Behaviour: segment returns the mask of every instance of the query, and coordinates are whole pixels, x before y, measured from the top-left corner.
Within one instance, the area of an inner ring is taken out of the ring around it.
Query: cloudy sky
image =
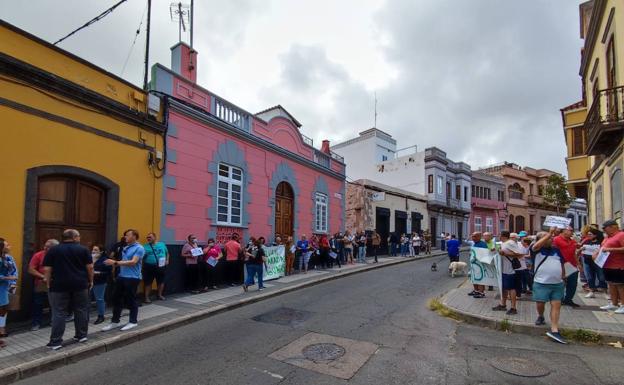
[[[453,159],[466,161],[475,168],[506,160],[537,168],[548,168],[565,173],[565,150],[559,109],[580,99],[579,60],[580,46],[577,0],[530,0],[516,1],[481,0],[195,0],[195,47],[199,53],[198,83],[249,111],[255,112],[280,103],[303,124],[302,132],[318,142],[326,138],[336,143],[374,125],[374,93],[378,99],[378,127],[397,138],[400,147],[415,144],[420,148],[439,146]],[[140,32],[133,50],[131,45],[142,18],[144,30],[146,0],[128,0],[106,18],[62,42],[59,46],[137,84],[142,86],[145,31]],[[0,0],[0,18],[47,40],[53,42],[118,1],[114,0],[41,0],[17,1]],[[150,62],[170,65],[169,48],[178,41],[177,25],[170,20],[169,1],[153,0]]]

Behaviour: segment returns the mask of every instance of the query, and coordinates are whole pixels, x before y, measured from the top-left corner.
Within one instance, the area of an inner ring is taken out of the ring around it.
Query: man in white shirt
[[[506,311],[506,315],[513,315],[517,314],[516,304],[517,300],[515,287],[516,287],[515,269],[520,267],[513,264],[519,265],[518,257],[519,258],[523,257],[522,251],[518,245],[518,243],[510,238],[510,233],[507,231],[502,231],[500,237],[502,244],[499,253],[501,257],[502,283],[503,294],[502,295],[500,304],[491,309],[495,311]],[[507,298],[510,298],[511,302],[511,307],[508,311],[506,306]]]
[[[564,281],[565,277],[564,260],[563,256],[557,248],[552,246],[552,239],[556,230],[554,228],[549,232],[541,232],[537,234],[536,242],[531,247],[531,252],[534,259],[534,270],[533,299],[536,303],[538,317],[535,323],[537,325],[544,325],[545,321],[544,317],[545,303],[549,302],[551,306],[550,315],[551,327],[551,331],[546,333],[548,337],[558,342],[563,344],[567,343],[564,338],[560,335],[558,328],[562,298],[564,294]]]

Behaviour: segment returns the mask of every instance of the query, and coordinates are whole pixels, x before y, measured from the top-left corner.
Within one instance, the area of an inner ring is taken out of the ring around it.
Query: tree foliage
[[[556,207],[558,215],[561,213],[561,209],[569,207],[569,206],[573,199],[569,194],[566,184],[566,180],[562,175],[554,174],[548,178],[548,182],[543,191],[544,201],[550,205]]]

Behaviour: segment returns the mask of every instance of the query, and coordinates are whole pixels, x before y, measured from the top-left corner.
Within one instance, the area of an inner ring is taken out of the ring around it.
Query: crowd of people
[[[600,309],[624,315],[624,232],[619,229],[618,223],[614,220],[608,220],[602,224],[602,232],[596,224],[583,227],[581,234],[575,235],[571,227],[550,229],[531,236],[525,232],[513,233],[501,231],[498,243],[491,233],[473,233],[471,237],[471,246],[478,248],[486,248],[499,254],[502,279],[502,293],[499,303],[491,309],[505,312],[509,315],[517,314],[517,300],[523,296],[531,297],[536,304],[538,316],[535,325],[545,325],[545,304],[550,302],[550,319],[551,327],[547,335],[554,340],[561,343],[567,343],[559,332],[559,319],[561,306],[580,307],[573,301],[580,280],[585,298],[595,298],[598,293],[604,293],[609,303]],[[485,286],[475,284],[469,295],[476,299],[486,298]],[[604,265],[600,266],[596,260],[602,252],[609,253]],[[453,261],[451,254],[450,241],[446,243],[449,250],[449,258]]]

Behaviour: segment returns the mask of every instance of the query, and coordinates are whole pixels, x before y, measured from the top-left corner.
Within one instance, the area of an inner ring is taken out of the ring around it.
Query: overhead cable
[[[60,39],[53,43],[53,45],[56,45],[81,30],[91,25],[100,20],[109,14],[120,5],[128,0],[122,0],[117,3],[103,12],[99,15],[90,20],[80,27],[76,29]]]

